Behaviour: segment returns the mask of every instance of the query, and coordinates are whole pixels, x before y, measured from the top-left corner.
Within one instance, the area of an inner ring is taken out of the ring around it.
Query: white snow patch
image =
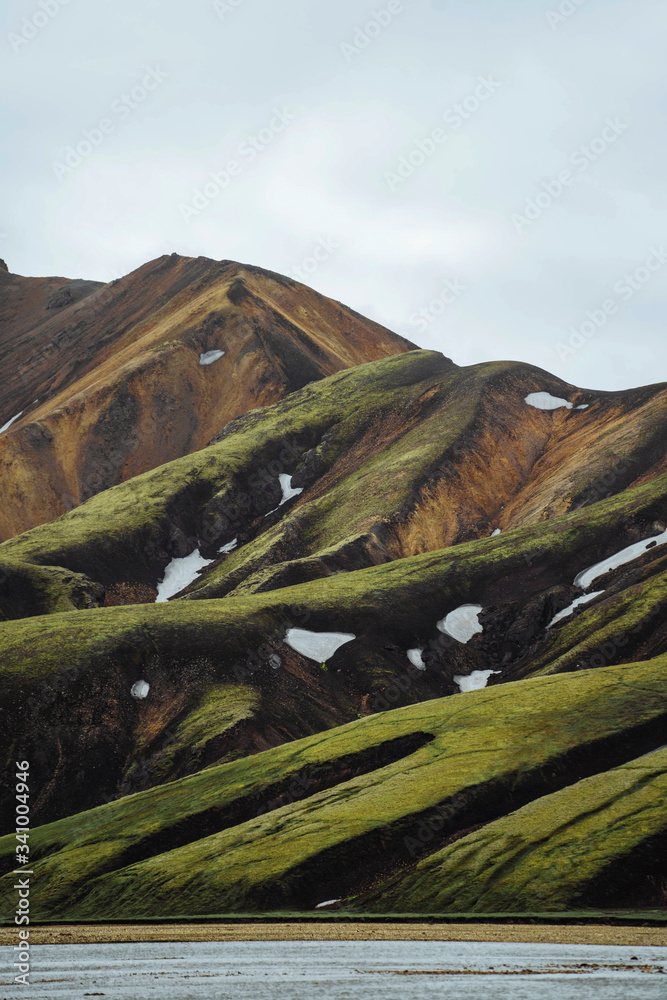
[[[199,364],[203,366],[210,365],[224,356],[226,352],[222,350],[212,350],[201,354],[200,353]]]
[[[569,606],[557,613],[547,627],[548,630],[556,623],[566,617],[570,616],[573,612],[575,608],[590,601],[604,593],[603,590],[581,596],[575,599]]]
[[[556,397],[546,392],[536,392],[525,397],[525,402],[533,407],[544,410],[551,410],[565,406],[571,410],[573,404],[560,397]]]
[[[491,537],[497,536],[501,534],[501,530],[500,528],[496,528],[491,534]]]
[[[466,676],[457,675],[452,678],[457,684],[461,692],[468,692],[474,690],[486,688],[490,676],[501,671],[489,670],[477,670]]]
[[[183,558],[173,558],[166,567],[163,580],[158,584],[156,602],[164,602],[190,585],[197,577],[199,570],[211,564],[214,560],[203,559],[198,548]]]
[[[298,495],[303,492],[303,488],[293,488],[291,484],[292,476],[287,474],[280,474],[279,479],[283,494],[279,506],[283,504],[293,497]]]
[[[228,553],[232,551],[237,547],[238,543],[238,538],[236,538],[231,541],[227,543],[220,547],[219,553]]]
[[[318,904],[316,904],[315,908],[322,908],[336,903],[342,900],[342,896],[341,898],[333,899],[324,901]]]
[[[590,404],[581,404],[574,408],[577,410],[584,410],[588,408]]]
[[[611,570],[619,567],[637,558],[653,547],[667,544],[667,530],[661,534],[646,539],[631,545],[580,573],[575,577],[574,585],[586,590],[596,578]]]
[[[6,430],[17,420],[21,417],[24,411],[20,411],[20,412],[8,420],[0,429],[0,433],[2,433]]]
[[[136,682],[132,685],[131,692],[132,697],[141,700],[145,699],[147,696],[150,688],[150,684],[144,680],[141,680]]]
[[[291,484],[292,476],[288,474],[280,474],[278,478],[282,491],[282,498],[277,507],[268,512],[265,517],[279,509],[279,507],[292,498],[303,492],[303,488],[293,488]]]
[[[285,641],[291,648],[318,663],[326,662],[342,645],[357,638],[354,634],[333,632],[322,632],[318,633],[302,629],[292,628],[287,630]]]
[[[437,627],[440,631],[449,635],[461,643],[466,643],[477,633],[483,632],[483,628],[479,623],[477,616],[483,610],[481,605],[466,604],[451,612],[443,619],[437,622]]]
[[[426,670],[426,665],[424,662],[422,657],[423,647],[407,650],[407,656],[411,664],[421,670]]]

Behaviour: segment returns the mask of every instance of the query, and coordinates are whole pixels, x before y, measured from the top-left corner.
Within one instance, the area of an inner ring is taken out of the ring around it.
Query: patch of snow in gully
[[[20,412],[8,420],[0,429],[0,433],[2,433],[8,429],[12,424],[22,416],[24,411],[20,411]]]
[[[584,410],[588,408],[590,404],[581,404],[574,408],[577,410]]]
[[[426,666],[422,657],[423,647],[407,650],[407,656],[411,664],[420,670],[425,670]]]
[[[303,492],[303,488],[293,488],[291,484],[292,476],[288,474],[280,474],[278,478],[282,491],[282,498],[277,507],[268,512],[265,517],[274,512],[287,501]]]
[[[238,543],[238,538],[236,538],[231,541],[225,544],[219,548],[218,552],[222,554],[223,553],[229,553],[237,547]]]
[[[283,504],[293,497],[298,495],[303,492],[303,488],[293,488],[291,484],[292,480],[292,476],[287,474],[280,474],[279,479],[283,494],[279,506]]]
[[[491,675],[501,671],[489,670],[477,670],[466,676],[457,675],[452,678],[457,685],[462,693],[485,688]]]
[[[567,607],[556,614],[547,627],[548,630],[556,623],[566,617],[570,616],[577,607],[590,601],[604,593],[604,591],[602,590],[578,597]]]
[[[294,650],[318,663],[326,662],[342,645],[356,638],[355,634],[332,632],[322,632],[318,633],[302,629],[292,628],[287,630],[286,636],[284,641]]]
[[[500,535],[501,533],[501,529],[499,528],[497,528],[492,532],[490,537],[494,537]]]
[[[204,366],[210,365],[225,355],[225,351],[221,350],[212,350],[200,354],[199,365]]]
[[[579,573],[575,578],[574,585],[585,591],[596,578],[611,570],[619,567],[637,558],[650,549],[657,546],[667,544],[667,530],[661,534],[654,536],[633,544],[621,550],[617,553]]]
[[[144,680],[141,680],[136,682],[132,685],[131,692],[132,697],[141,700],[145,699],[147,696],[150,688],[150,684]]]
[[[214,560],[203,559],[198,549],[196,549],[186,557],[172,559],[166,568],[163,580],[158,584],[156,602],[164,602],[190,585],[197,577],[199,570],[211,564]]]
[[[565,406],[571,410],[573,404],[560,397],[556,397],[546,392],[536,392],[525,397],[525,402],[533,407],[544,410],[551,410]]]
[[[482,633],[483,629],[478,620],[477,616],[483,610],[481,605],[466,604],[449,613],[446,617],[437,623],[437,628],[442,632],[447,634],[458,641],[465,644],[477,633]]]
[[[341,897],[336,899],[332,899],[321,902],[315,905],[315,909],[326,907],[341,901]]]

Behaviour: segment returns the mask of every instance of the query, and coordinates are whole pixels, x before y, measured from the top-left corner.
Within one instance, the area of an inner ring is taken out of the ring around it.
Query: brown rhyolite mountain
[[[415,348],[410,342],[289,278],[258,268],[204,258],[185,258],[174,254],[161,257],[108,284],[59,278],[25,278],[0,268],[0,369],[3,373],[0,426],[21,412],[21,416],[0,437],[0,475],[3,486],[0,540],[58,516],[104,489],[203,447],[232,417],[271,403],[309,382],[361,363]],[[225,356],[209,364],[200,364],[200,355],[223,350]]]

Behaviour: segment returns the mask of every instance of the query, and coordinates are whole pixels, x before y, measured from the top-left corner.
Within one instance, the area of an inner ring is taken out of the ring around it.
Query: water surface
[[[31,986],[14,985],[9,970],[14,959],[11,948],[0,947],[2,966],[0,997],[5,1000],[28,997],[32,1000],[76,1000],[100,995],[111,1000],[375,1000],[488,999],[501,1000],[663,1000],[667,994],[667,948],[586,945],[461,942],[383,941],[263,942],[259,941],[74,945],[38,945],[32,948]]]

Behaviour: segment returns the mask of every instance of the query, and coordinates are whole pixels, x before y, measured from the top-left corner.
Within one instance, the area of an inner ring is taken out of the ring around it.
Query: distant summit
[[[104,489],[202,447],[232,419],[255,407],[272,403],[305,384],[358,364],[415,348],[414,344],[334,301],[282,275],[229,261],[181,257],[171,253],[105,285],[90,281],[9,276],[0,299],[0,361],[5,374],[0,409],[0,427],[12,420],[11,431],[0,435],[0,466],[3,478],[3,502],[0,514],[0,540],[55,517]],[[224,361],[199,361],[218,352]]]

